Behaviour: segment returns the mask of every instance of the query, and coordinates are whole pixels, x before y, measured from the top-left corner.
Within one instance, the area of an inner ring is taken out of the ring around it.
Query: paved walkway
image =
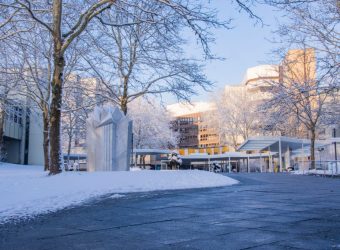
[[[340,249],[340,179],[305,176],[295,176],[284,174],[235,174],[230,176],[239,180],[241,184],[230,187],[192,190],[131,194],[119,199],[109,198],[79,207],[68,209],[52,214],[39,217],[31,221],[0,226],[0,249],[115,249]]]

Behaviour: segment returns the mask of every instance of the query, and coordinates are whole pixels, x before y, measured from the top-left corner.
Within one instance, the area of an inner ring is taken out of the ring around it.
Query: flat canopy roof
[[[166,154],[170,154],[174,151],[162,149],[133,149],[133,153],[137,155],[149,155]]]
[[[330,138],[326,141],[330,144],[335,143],[340,143],[340,137],[331,137],[333,138]]]
[[[69,154],[70,160],[85,159],[87,158],[87,155],[85,154],[71,154],[70,155]],[[65,160],[68,156],[68,154],[64,153],[63,156]]]
[[[310,140],[294,138],[281,136],[264,136],[262,137],[252,137],[248,139],[240,146],[238,150],[242,151],[246,151],[250,150],[259,151],[265,150],[267,151],[278,152],[279,150],[279,143],[281,143],[281,147],[282,149],[286,149],[288,147],[294,150],[309,146],[310,144]]]
[[[260,158],[269,157],[269,155],[274,156],[272,155],[276,155],[276,153],[265,153],[259,154],[261,153],[253,154],[248,154],[240,152],[225,152],[227,153],[213,155],[201,154],[192,154],[187,156],[183,156],[180,158],[184,161],[205,161],[224,160],[233,160],[246,159],[251,158],[249,159]]]
[[[198,153],[185,156],[181,156],[182,161],[205,161],[224,160],[233,160],[253,158],[261,158],[272,156],[277,154],[272,152],[270,154],[268,153],[264,153],[248,154],[241,152],[225,152],[227,153],[211,155],[205,154],[200,154]],[[170,154],[174,151],[169,150],[155,149],[134,149],[133,153],[137,155],[149,155],[166,154]]]

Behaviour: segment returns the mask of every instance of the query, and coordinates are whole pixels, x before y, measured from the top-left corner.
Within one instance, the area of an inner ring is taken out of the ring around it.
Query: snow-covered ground
[[[318,170],[312,169],[314,170],[300,170],[292,171],[291,173],[298,175],[323,175],[336,176],[340,175],[340,172],[335,170]]]
[[[0,224],[12,219],[25,218],[40,214],[56,211],[71,206],[80,204],[94,198],[107,194],[111,194],[110,198],[118,198],[123,197],[122,193],[183,189],[224,186],[236,184],[238,181],[225,176],[204,171],[149,171],[111,172],[64,172],[55,176],[49,176],[43,170],[41,166],[28,166],[0,163]]]

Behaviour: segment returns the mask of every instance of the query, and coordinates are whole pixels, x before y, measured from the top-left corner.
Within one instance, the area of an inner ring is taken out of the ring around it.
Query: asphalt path
[[[240,181],[238,185],[216,188],[128,194],[121,198],[103,197],[83,205],[40,216],[33,219],[0,225],[0,249],[83,249],[224,249],[340,249],[340,179],[311,176],[299,176],[284,174],[233,174],[227,175]]]

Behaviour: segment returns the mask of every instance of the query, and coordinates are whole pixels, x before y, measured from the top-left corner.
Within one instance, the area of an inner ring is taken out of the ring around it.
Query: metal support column
[[[260,172],[262,173],[263,172],[262,169],[262,160],[261,151],[260,154]]]
[[[229,155],[228,169],[229,172],[231,172],[231,160]]]
[[[209,173],[211,171],[210,162],[210,154],[208,157],[208,167]]]
[[[280,166],[279,171],[282,172],[282,154],[281,141],[281,137],[279,140],[279,159],[280,157],[279,162]]]
[[[334,141],[334,155],[335,157],[334,158],[337,165],[337,159],[338,161],[337,156],[337,143],[338,142]],[[333,138],[336,138],[336,130],[334,127],[333,132]]]
[[[304,156],[305,158],[304,151],[304,145],[302,141],[302,151],[301,155],[302,161],[302,165],[301,163],[303,171],[305,170],[305,165]],[[300,165],[299,163],[299,170],[301,170]]]
[[[247,172],[250,173],[250,168],[249,161],[249,157],[248,155],[247,162]]]
[[[273,172],[273,162],[271,153],[270,148],[269,146],[269,169],[270,167],[269,172]]]

